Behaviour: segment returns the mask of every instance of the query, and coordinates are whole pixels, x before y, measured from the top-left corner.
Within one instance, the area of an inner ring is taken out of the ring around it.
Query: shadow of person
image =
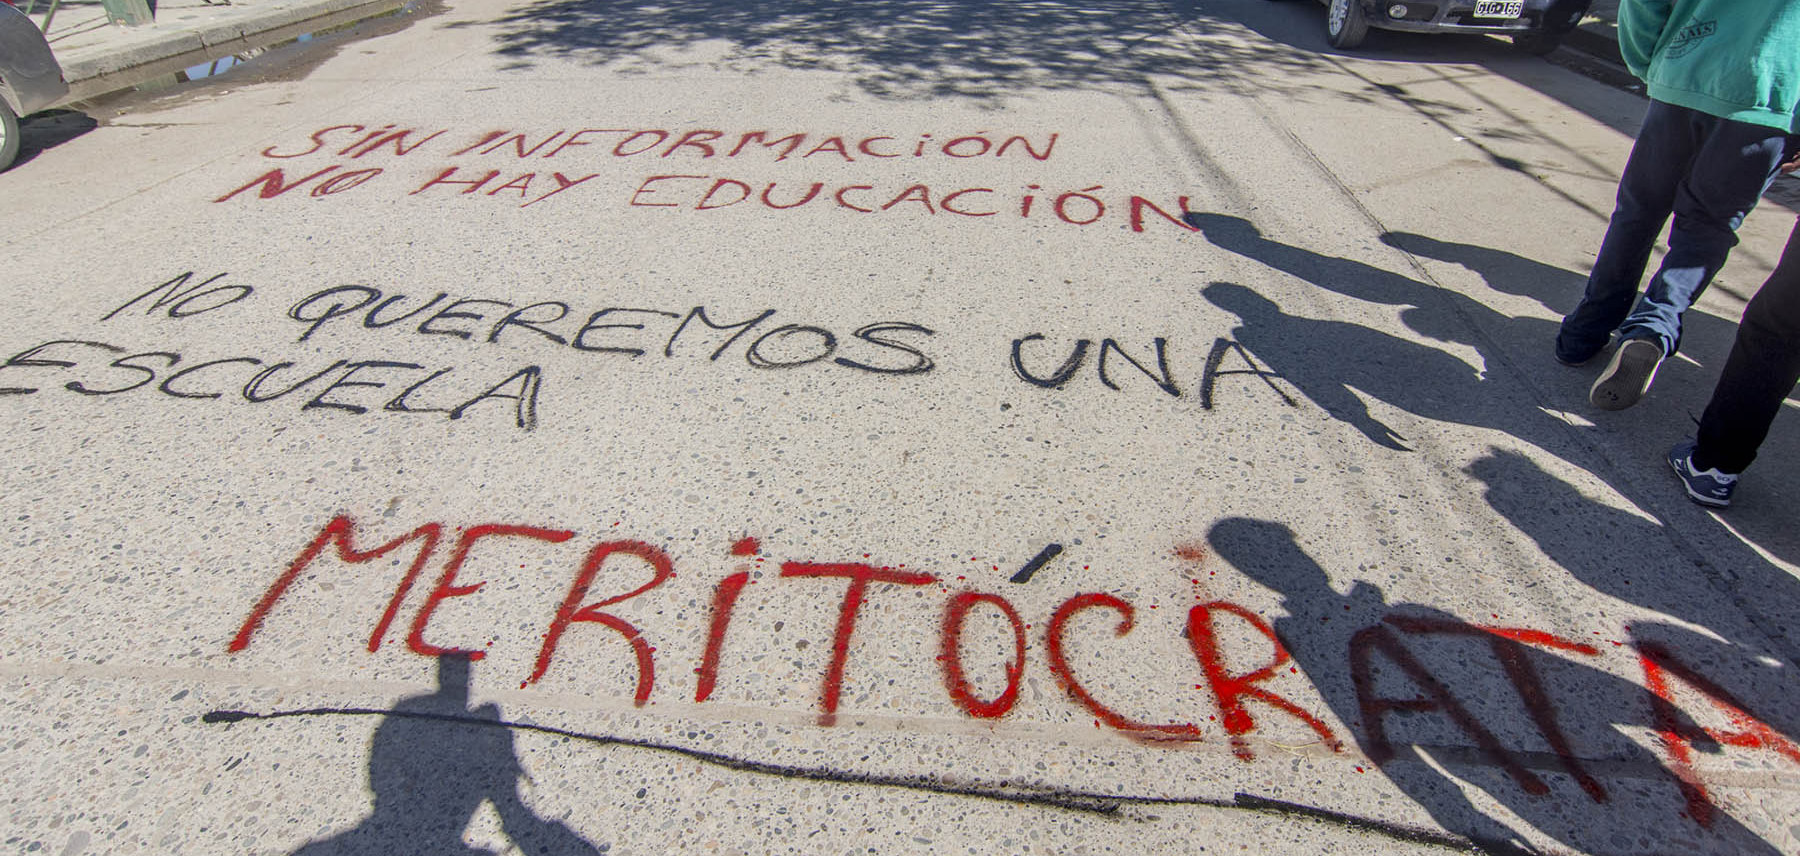
[[[1496,342],[1549,342],[1555,335],[1559,323],[1547,319],[1507,316],[1464,294],[1355,260],[1327,255],[1266,238],[1252,222],[1231,215],[1189,211],[1183,218],[1214,245],[1337,294],[1376,304],[1407,307],[1399,317],[1410,329],[1432,339],[1474,347],[1491,366],[1497,361]],[[1506,264],[1506,258],[1518,263],[1517,270],[1532,265],[1533,279],[1561,283],[1570,289],[1571,300],[1581,294],[1583,277],[1496,251],[1391,232],[1382,239],[1402,251],[1433,250],[1443,255],[1421,254],[1461,263]],[[1501,268],[1478,268],[1489,283],[1511,281]],[[1533,287],[1528,295],[1549,306],[1550,286]],[[1518,294],[1528,292],[1500,290]]]
[[[1242,324],[1231,332],[1232,338],[1334,418],[1351,425],[1377,445],[1410,452],[1402,435],[1372,415],[1357,391],[1413,415],[1442,422],[1499,430],[1549,451],[1566,450],[1570,428],[1522,399],[1521,393],[1444,351],[1349,322],[1314,319],[1286,314],[1277,303],[1242,285],[1214,282],[1201,291],[1209,302],[1238,316]]]
[[[1710,679],[1730,689],[1760,720],[1793,737],[1800,734],[1800,676],[1795,675],[1800,643],[1788,626],[1800,610],[1800,581],[1749,549],[1731,541],[1731,554],[1709,557],[1737,578],[1731,587],[1749,596],[1742,599],[1681,555],[1671,555],[1663,524],[1592,501],[1521,454],[1494,450],[1465,469],[1484,484],[1487,503],[1539,546],[1543,553],[1575,579],[1607,595],[1711,632],[1700,634],[1673,624],[1639,622],[1632,627],[1633,636],[1656,639],[1669,649],[1706,665]]]
[[[1793,657],[1797,649],[1792,640],[1781,646],[1769,633],[1786,633],[1777,622],[1755,628],[1730,595],[1684,558],[1670,553],[1669,539],[1662,523],[1595,502],[1521,454],[1494,449],[1464,469],[1484,485],[1487,504],[1537,544],[1544,554],[1575,579],[1607,595],[1711,630],[1721,637],[1746,646],[1753,654]],[[1760,607],[1774,617],[1800,615],[1800,581],[1743,547],[1729,556],[1712,557],[1741,580],[1738,587],[1755,595]]]
[[[1409,328],[1431,339],[1473,347],[1490,370],[1479,376],[1459,360],[1425,354],[1419,345],[1339,322],[1323,322],[1286,315],[1275,303],[1240,286],[1216,283],[1203,291],[1211,302],[1242,317],[1241,344],[1286,376],[1312,400],[1380,445],[1403,449],[1392,430],[1374,420],[1345,385],[1422,417],[1497,429],[1579,464],[1600,464],[1591,451],[1574,448],[1572,428],[1543,412],[1521,386],[1506,404],[1492,368],[1506,363],[1508,353],[1546,362],[1559,322],[1540,318],[1509,317],[1465,295],[1359,262],[1330,256],[1267,239],[1253,223],[1235,216],[1191,211],[1183,217],[1215,245],[1337,294],[1366,302],[1406,307],[1399,316]],[[1462,265],[1478,274],[1494,291],[1527,297],[1559,313],[1576,302],[1586,282],[1582,276],[1506,252],[1401,232],[1388,232],[1380,240],[1404,252]],[[1686,409],[1688,421],[1696,421],[1736,333],[1733,321],[1692,310],[1685,316],[1683,353],[1714,364],[1711,370],[1690,359],[1666,359],[1658,372],[1657,395],[1665,404],[1661,416],[1675,432]],[[1800,557],[1800,538],[1786,511],[1740,513],[1731,535],[1791,561]],[[1782,453],[1800,446],[1777,430],[1767,444],[1768,484],[1780,484],[1800,455]],[[1633,430],[1622,437],[1638,459],[1659,460],[1671,439]],[[1554,368],[1583,391],[1593,373]],[[1613,487],[1630,496],[1636,491],[1628,482],[1613,479]],[[1631,496],[1640,506],[1657,504],[1647,496]],[[1744,553],[1752,565],[1769,567],[1760,557]],[[1767,506],[1778,494],[1745,504]]]
[[[374,799],[371,814],[353,829],[303,846],[293,856],[493,856],[493,851],[472,847],[461,840],[466,827],[483,802],[491,803],[500,817],[503,832],[521,852],[535,856],[578,856],[602,852],[559,821],[538,817],[518,795],[518,781],[526,775],[515,754],[512,731],[500,724],[499,707],[489,704],[469,708],[470,661],[463,654],[439,657],[437,691],[400,700],[375,730],[369,764],[369,787]]]
[[[1508,363],[1549,366],[1560,319],[1506,315],[1467,295],[1351,259],[1331,256],[1266,238],[1256,225],[1240,217],[1206,212],[1188,212],[1182,217],[1214,245],[1290,275],[1328,291],[1365,302],[1404,307],[1399,317],[1409,328],[1428,338],[1474,348],[1490,370]],[[1498,250],[1438,240],[1409,233],[1390,232],[1380,236],[1383,242],[1405,252],[1463,265],[1481,276],[1491,290],[1528,297],[1560,316],[1576,302],[1585,288],[1585,277]],[[1658,398],[1670,403],[1704,401],[1713,376],[1690,359],[1673,359],[1663,362],[1657,377]],[[1693,310],[1684,316],[1683,355],[1722,358],[1736,332],[1734,323]],[[1597,369],[1553,369],[1583,396]],[[1518,407],[1535,410],[1531,401],[1520,400]]]
[[[1509,252],[1476,245],[1446,241],[1414,233],[1390,231],[1379,236],[1382,243],[1406,253],[1462,266],[1481,277],[1488,288],[1497,292],[1530,298],[1560,316],[1572,310],[1579,301],[1586,282],[1584,275]]]
[[[1465,789],[1472,785],[1539,832],[1586,853],[1656,852],[1774,854],[1778,851],[1724,812],[1712,814],[1706,827],[1682,815],[1688,799],[1680,781],[1656,756],[1618,729],[1623,727],[1674,732],[1694,747],[1717,752],[1719,747],[1690,717],[1645,688],[1588,664],[1601,653],[1587,643],[1536,630],[1473,625],[1445,612],[1418,604],[1388,603],[1380,587],[1358,579],[1344,595],[1333,589],[1326,571],[1297,544],[1290,530],[1275,522],[1229,517],[1212,526],[1207,538],[1214,553],[1245,575],[1280,594],[1286,615],[1272,622],[1276,635],[1363,752],[1388,779],[1444,828],[1495,854],[1539,853],[1520,830],[1480,808]]]
[[[1503,251],[1474,245],[1445,241],[1406,232],[1389,232],[1379,236],[1383,243],[1405,252],[1463,266],[1481,277],[1489,288],[1498,292],[1531,298],[1559,317],[1572,311],[1586,287],[1586,276]],[[1736,323],[1695,309],[1683,316],[1683,353],[1706,360],[1718,353],[1717,364],[1723,364],[1723,356],[1735,335]],[[1704,379],[1704,373],[1683,365],[1681,361],[1671,361],[1661,384],[1667,388],[1670,375],[1680,375],[1680,382],[1693,385]],[[1532,351],[1541,351],[1546,347],[1543,330],[1534,328],[1530,338],[1508,335],[1506,344],[1518,344]],[[1541,322],[1529,326],[1541,329]],[[1554,337],[1554,325],[1547,333]]]

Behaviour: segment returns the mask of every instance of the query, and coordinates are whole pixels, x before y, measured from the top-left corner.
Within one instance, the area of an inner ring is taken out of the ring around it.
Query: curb
[[[232,55],[275,45],[310,33],[359,21],[401,9],[407,0],[314,0],[288,5],[257,9],[235,18],[198,27],[144,32],[125,45],[97,45],[58,57],[70,91],[61,104],[106,94]]]
[[[1584,26],[1570,31],[1564,38],[1564,44],[1568,47],[1617,65],[1623,68],[1625,64],[1621,54],[1616,35],[1610,30],[1597,31]]]

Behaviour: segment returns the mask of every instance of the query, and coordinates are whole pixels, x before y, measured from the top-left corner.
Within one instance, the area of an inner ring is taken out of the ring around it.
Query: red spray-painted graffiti
[[[1468,737],[1476,751],[1529,795],[1547,795],[1551,788],[1488,720],[1495,712],[1465,703],[1453,676],[1434,671],[1413,648],[1434,639],[1463,639],[1485,644],[1543,744],[1596,804],[1609,801],[1608,789],[1583,765],[1581,752],[1528,653],[1537,650],[1591,659],[1602,654],[1592,645],[1533,628],[1473,625],[1450,619],[1391,614],[1353,634],[1344,655],[1361,721],[1350,724],[1364,753],[1379,766],[1396,757],[1387,720],[1399,714],[1435,714]],[[1238,759],[1257,760],[1248,737],[1260,729],[1251,706],[1285,715],[1305,727],[1330,751],[1344,751],[1343,739],[1293,694],[1306,687],[1284,641],[1263,616],[1229,601],[1212,600],[1191,606],[1183,629],[1218,720]],[[1635,646],[1690,819],[1710,827],[1717,812],[1691,756],[1694,740],[1772,752],[1800,764],[1800,748],[1776,732],[1741,700],[1657,641],[1637,641]],[[648,632],[605,609],[645,596],[676,578],[675,560],[660,547],[632,539],[609,539],[590,546],[546,625],[533,668],[520,687],[536,684],[551,669],[560,641],[579,623],[598,623],[629,643],[635,667],[634,703],[645,705],[655,696],[657,651]],[[1015,706],[1028,665],[1028,627],[1016,605],[1000,593],[965,590],[947,595],[936,657],[950,705],[971,718],[990,720],[1007,716]],[[361,548],[358,525],[342,515],[328,522],[257,600],[228,643],[229,652],[245,651],[274,616],[295,582],[329,552],[346,565],[368,564],[405,548],[414,553],[376,617],[365,647],[377,653],[418,579],[452,530],[440,522],[427,523],[372,547]],[[1118,614],[1112,635],[1124,638],[1136,627],[1136,607],[1107,592],[1083,592],[1067,598],[1051,614],[1043,638],[1048,668],[1069,700],[1095,717],[1096,724],[1150,745],[1184,744],[1208,739],[1200,721],[1139,722],[1105,703],[1098,693],[1118,686],[1081,674],[1067,648],[1078,615],[1096,609]],[[832,645],[816,703],[821,725],[836,724],[863,607],[877,591],[940,584],[938,574],[867,564],[787,561],[775,580],[844,580]],[[436,609],[448,599],[477,596],[487,581],[459,582],[480,542],[492,539],[526,539],[554,545],[574,540],[573,530],[489,524],[459,529],[434,586],[410,624],[406,649],[427,657],[455,651],[477,660],[486,652],[435,644],[425,639]],[[998,612],[1010,641],[1001,691],[983,700],[965,673],[964,628],[975,609]],[[697,669],[696,704],[714,697],[737,602],[754,579],[742,569],[714,585],[707,637]],[[617,557],[647,567],[650,578],[626,592],[589,601],[598,571]],[[1707,699],[1736,725],[1730,730],[1701,728],[1682,715],[1676,705],[1675,682]],[[1228,624],[1267,644],[1269,653],[1262,665],[1234,670],[1220,641]],[[1377,662],[1390,663],[1419,694],[1395,694],[1377,685]],[[729,548],[734,557],[760,556],[759,539],[745,536]]]
[[[1034,140],[1026,135],[979,132],[936,139],[930,132],[918,134],[910,152],[900,138],[888,135],[825,135],[812,132],[773,133],[768,131],[728,132],[694,128],[677,133],[664,129],[588,128],[535,133],[493,129],[462,145],[472,134],[398,127],[391,123],[379,127],[353,123],[327,126],[308,135],[309,144],[268,146],[260,156],[276,160],[331,158],[346,161],[290,172],[287,166],[272,168],[212,200],[217,204],[239,199],[274,200],[300,190],[293,198],[325,199],[375,183],[389,185],[404,182],[410,197],[441,187],[456,195],[516,200],[518,208],[529,208],[601,176],[598,172],[483,169],[439,161],[427,178],[385,179],[395,166],[364,166],[370,156],[391,161],[406,158],[454,159],[463,162],[491,157],[505,161],[623,159],[640,157],[663,160],[765,158],[777,163],[791,158],[810,163],[815,157],[846,164],[935,157],[960,161],[979,158],[1043,162],[1051,159],[1060,135],[1054,132]]]
[[[908,137],[911,147],[900,137],[880,134],[750,131],[699,129],[586,128],[536,132],[507,129],[482,131],[472,143],[458,145],[473,135],[444,128],[431,132],[389,125],[338,124],[324,127],[308,135],[309,146],[273,145],[260,151],[264,158],[289,159],[318,155],[359,159],[373,155],[402,157],[429,146],[433,154],[456,145],[446,156],[475,158],[483,156],[554,159],[575,148],[568,158],[594,157],[671,159],[758,158],[774,154],[773,161],[835,156],[846,163],[865,158],[881,160],[949,157],[960,160],[984,158],[1049,161],[1061,135],[1055,131],[1033,137],[1021,133],[979,131],[955,136],[922,132]]]
[[[928,131],[913,137],[795,132],[590,128],[541,132],[490,130],[473,137],[463,132],[351,124],[331,125],[309,134],[308,143],[266,146],[260,156],[283,162],[219,194],[212,202],[325,200],[367,187],[393,195],[439,199],[500,200],[524,209],[573,191],[575,197],[604,185],[622,192],[625,208],[748,212],[831,211],[843,214],[938,217],[958,222],[1031,220],[1085,227],[1122,214],[1131,231],[1142,234],[1152,222],[1187,233],[1199,230],[1182,218],[1191,208],[1187,195],[1107,192],[1101,183],[1067,181],[1059,187],[1016,176],[1016,169],[1050,162],[1062,135],[976,132],[938,138]],[[617,161],[777,163],[791,160],[822,170],[810,179],[760,179],[674,171],[642,175],[609,185],[589,166]],[[937,186],[849,178],[836,174],[847,164],[865,170],[921,158],[945,159],[949,184]],[[964,175],[970,167],[998,173],[986,180]],[[535,162],[560,158],[556,169],[541,169]],[[385,165],[369,166],[371,156]],[[288,162],[307,158],[303,167]]]
[[[629,207],[680,209],[699,212],[747,206],[752,210],[787,211],[812,207],[856,214],[910,213],[921,216],[951,215],[972,219],[998,217],[1004,220],[1027,219],[1081,226],[1092,225],[1123,211],[1132,232],[1145,232],[1147,222],[1163,222],[1182,231],[1195,232],[1199,229],[1181,218],[1191,210],[1190,197],[1180,194],[1162,205],[1142,195],[1107,193],[1101,184],[1053,193],[1035,182],[1013,191],[984,186],[938,187],[916,183],[906,185],[846,184],[815,180],[808,182],[754,181],[700,174],[658,174],[643,179],[627,198]]]
[[[1015,605],[998,593],[963,591],[948,598],[940,630],[942,679],[953,704],[974,718],[1004,717],[1015,704],[1026,667],[1026,625]],[[654,648],[637,626],[601,610],[647,594],[675,577],[674,561],[661,549],[637,540],[608,540],[593,546],[579,565],[570,588],[547,625],[533,670],[520,686],[535,684],[550,670],[559,643],[573,625],[590,621],[614,630],[630,643],[637,663],[636,703],[647,704],[655,688]],[[359,547],[356,522],[342,515],[329,521],[258,599],[227,645],[232,653],[247,649],[298,579],[328,552],[351,565],[371,563],[405,547],[417,550],[379,614],[365,647],[378,653],[410,592],[446,538],[446,526],[431,522],[371,548]],[[841,579],[848,582],[839,605],[830,658],[819,692],[821,722],[835,721],[859,617],[875,586],[917,587],[940,582],[935,574],[859,563],[817,563],[782,562],[778,579]],[[1138,723],[1102,702],[1083,682],[1065,649],[1070,622],[1078,612],[1103,606],[1124,617],[1115,632],[1122,637],[1133,629],[1134,606],[1109,594],[1082,593],[1069,598],[1052,616],[1048,632],[1049,669],[1071,697],[1103,723],[1131,737],[1148,741],[1196,741],[1203,738],[1199,727],[1191,723],[1156,725]],[[1234,676],[1214,646],[1196,648],[1232,731],[1241,735],[1255,728],[1242,700],[1254,699],[1301,719],[1332,746],[1338,743],[1323,723],[1286,698],[1256,685],[1274,678],[1285,657],[1271,630],[1242,607],[1216,602],[1197,607],[1190,617],[1190,635],[1210,638],[1213,610],[1251,617],[1250,623],[1277,648],[1273,664]],[[459,581],[479,542],[499,538],[525,538],[558,545],[574,538],[574,531],[486,523],[459,530],[436,581],[410,624],[406,648],[425,657],[457,652],[479,661],[487,652],[427,642],[428,629],[439,607],[449,599],[476,596],[487,583]],[[990,701],[978,699],[966,675],[962,640],[969,613],[977,606],[992,607],[1006,620],[1014,644],[1003,691]],[[696,702],[706,702],[714,692],[736,602],[752,579],[742,571],[722,578],[714,589],[708,640],[697,671]],[[615,556],[633,557],[651,569],[651,579],[626,593],[587,603],[591,586],[602,565]],[[735,543],[733,555],[754,555],[761,547],[753,537]],[[1254,757],[1247,747],[1240,748],[1240,757]]]
[[[1722,745],[1771,751],[1800,764],[1800,747],[1778,734],[1763,721],[1748,711],[1748,707],[1731,693],[1680,659],[1664,644],[1641,640],[1637,646],[1647,685],[1662,703],[1655,707],[1665,746],[1673,761],[1690,817],[1703,826],[1712,826],[1716,812],[1705,785],[1694,768],[1692,742],[1697,739],[1708,739]],[[1731,731],[1700,729],[1684,725],[1678,715],[1674,693],[1675,685],[1671,678],[1678,680],[1697,691],[1731,720],[1736,730]]]

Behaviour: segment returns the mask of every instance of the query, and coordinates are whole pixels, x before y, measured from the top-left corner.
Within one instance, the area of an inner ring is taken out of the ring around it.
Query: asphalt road
[[[1615,414],[1586,405],[1592,373],[1554,363],[1549,340],[1591,265],[1643,99],[1489,39],[1379,35],[1357,55],[1328,50],[1319,5],[1248,0],[979,3],[460,1],[394,30],[335,40],[176,90],[35,120],[30,157],[2,175],[0,417],[15,442],[0,469],[0,765],[9,853],[461,853],[1793,853],[1800,849],[1800,682],[1795,673],[1797,436],[1789,413],[1724,515],[1690,506],[1660,459],[1702,408],[1742,307],[1780,251],[1794,211],[1766,203],[1643,405]]]

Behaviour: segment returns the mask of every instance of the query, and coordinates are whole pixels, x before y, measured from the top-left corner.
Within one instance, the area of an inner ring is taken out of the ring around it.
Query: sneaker
[[[1564,366],[1571,367],[1581,367],[1591,362],[1598,353],[1591,353],[1582,357],[1571,357],[1565,356],[1560,350],[1555,353],[1555,358],[1558,363]]]
[[[1582,366],[1590,362],[1604,350],[1606,342],[1602,341],[1600,346],[1583,352],[1565,351],[1560,334],[1557,339],[1553,350],[1556,361],[1564,366],[1575,367]]]
[[[1687,440],[1677,444],[1669,453],[1668,462],[1683,481],[1690,499],[1699,504],[1717,508],[1728,507],[1738,479],[1738,475],[1721,473],[1716,468],[1698,472],[1693,463],[1693,454],[1697,444],[1695,440]]]
[[[1590,401],[1594,406],[1604,410],[1614,411],[1626,409],[1638,403],[1650,387],[1664,354],[1660,344],[1649,339],[1633,338],[1623,342],[1590,390]]]

